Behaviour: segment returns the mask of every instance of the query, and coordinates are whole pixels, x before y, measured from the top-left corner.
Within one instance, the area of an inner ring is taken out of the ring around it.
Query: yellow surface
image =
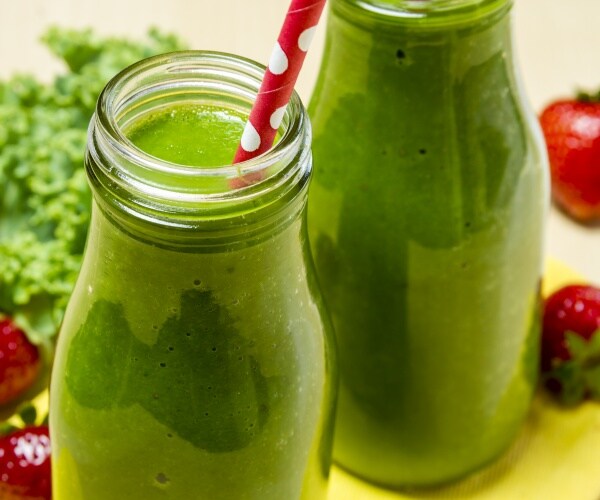
[[[587,403],[573,410],[561,409],[541,391],[533,403],[529,416],[516,440],[511,447],[498,461],[474,475],[449,487],[410,493],[392,492],[376,488],[353,477],[336,467],[332,471],[329,500],[428,500],[440,499],[473,500],[600,500],[600,403]],[[582,278],[561,263],[552,260],[548,262],[543,290],[545,295],[569,283],[582,282]]]

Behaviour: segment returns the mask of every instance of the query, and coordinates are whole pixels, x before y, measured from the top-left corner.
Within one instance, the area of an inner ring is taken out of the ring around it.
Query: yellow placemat
[[[498,461],[474,475],[451,486],[427,491],[404,493],[388,491],[374,487],[353,477],[334,466],[332,473],[329,500],[435,500],[439,499],[472,500],[600,500],[600,403],[587,403],[569,411],[558,406],[541,390],[533,403],[529,416],[516,440],[511,447]],[[569,283],[584,281],[581,277],[559,262],[551,260],[547,266],[544,284],[544,295]]]

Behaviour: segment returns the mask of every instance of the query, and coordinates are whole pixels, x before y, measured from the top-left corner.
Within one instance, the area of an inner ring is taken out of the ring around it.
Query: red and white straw
[[[280,125],[310,44],[312,40],[326,0],[292,0],[286,16],[279,36],[272,53],[259,91],[243,133],[242,138],[234,159],[234,164],[256,157],[271,148]],[[237,185],[245,185],[259,179],[238,179]]]

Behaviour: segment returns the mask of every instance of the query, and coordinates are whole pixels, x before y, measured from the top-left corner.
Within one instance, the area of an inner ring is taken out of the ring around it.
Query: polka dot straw
[[[292,0],[279,36],[272,53],[258,94],[242,136],[234,161],[236,163],[256,157],[266,151],[272,146],[277,130],[281,123],[296,81],[315,31],[326,0]],[[237,179],[236,186],[248,184],[260,179]]]

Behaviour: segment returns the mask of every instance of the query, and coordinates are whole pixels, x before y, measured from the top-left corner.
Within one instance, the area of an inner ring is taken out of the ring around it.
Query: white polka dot
[[[269,69],[273,74],[278,75],[283,74],[287,70],[288,66],[288,58],[277,41],[271,55],[269,63]]]
[[[307,29],[303,31],[299,37],[298,42],[299,47],[303,52],[307,52],[309,48],[316,31],[317,25]]]
[[[245,127],[241,140],[241,145],[244,150],[248,152],[252,152],[257,150],[260,147],[261,139],[258,133],[252,124],[248,121]]]
[[[282,121],[285,113],[286,107],[287,106],[282,106],[274,111],[271,116],[270,119],[270,126],[275,130],[277,130],[281,124]]]

